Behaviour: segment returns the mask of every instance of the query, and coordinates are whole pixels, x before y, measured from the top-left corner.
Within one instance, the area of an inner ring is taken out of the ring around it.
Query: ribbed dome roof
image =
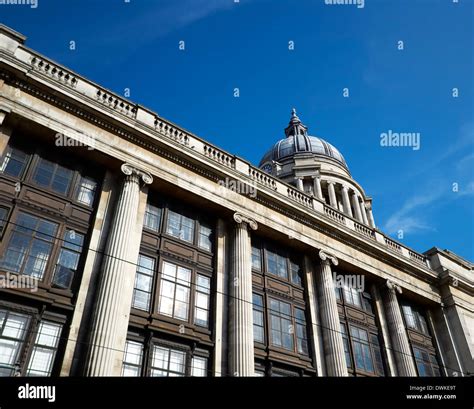
[[[293,109],[292,116],[289,125],[285,130],[286,138],[282,139],[275,143],[271,149],[264,155],[260,162],[260,166],[269,161],[273,160],[277,161],[294,155],[300,153],[312,153],[328,157],[335,160],[341,164],[348,170],[348,167],[344,158],[340,152],[331,144],[320,138],[313,136],[307,135],[307,127],[303,125]]]

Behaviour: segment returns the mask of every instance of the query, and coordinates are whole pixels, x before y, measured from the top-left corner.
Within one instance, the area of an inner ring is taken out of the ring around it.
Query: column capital
[[[386,283],[386,287],[388,288],[389,292],[402,294],[402,290],[400,286],[396,284],[392,281],[391,280],[387,280]]]
[[[336,183],[337,182],[328,180],[327,183],[329,185],[333,185],[333,187]]]
[[[242,214],[238,212],[235,212],[233,216],[235,222],[238,224],[244,223],[249,225],[249,227],[253,230],[257,230],[258,226],[257,222],[253,219]]]
[[[365,202],[364,205],[366,210],[372,210],[372,203],[370,202]]]
[[[342,185],[341,183],[341,189],[347,191],[348,193],[349,189],[349,186],[343,183]]]
[[[139,179],[140,179],[146,184],[150,184],[153,182],[153,178],[151,174],[136,167],[135,166],[128,163],[124,163],[121,167],[121,170],[125,175],[130,176],[135,176]]]
[[[320,259],[322,262],[331,263],[335,266],[339,265],[338,264],[338,259],[333,255],[323,250],[320,250],[318,254]]]

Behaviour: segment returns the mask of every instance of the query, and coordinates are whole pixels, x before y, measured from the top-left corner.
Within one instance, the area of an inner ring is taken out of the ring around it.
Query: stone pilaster
[[[251,243],[249,229],[256,230],[258,226],[254,220],[239,213],[234,213],[234,219],[236,223],[231,255],[231,279],[229,285],[229,291],[230,295],[229,304],[229,371],[231,376],[254,376],[254,351],[253,328],[252,285],[251,258]]]
[[[7,146],[11,135],[11,128],[5,126],[5,121],[10,111],[9,109],[4,107],[0,106],[0,158],[2,157]]]
[[[365,225],[369,225],[364,199],[362,198],[361,197],[360,204],[360,208],[363,222]]]
[[[375,228],[375,223],[372,209],[372,205],[370,201],[368,202],[366,202],[366,206],[367,214],[369,225],[370,227]]]
[[[363,223],[363,221],[360,209],[359,198],[356,192],[353,192],[352,197],[352,203],[354,210],[354,215],[357,220],[361,223]]]
[[[125,176],[108,238],[102,265],[101,280],[96,303],[95,315],[93,320],[90,341],[90,348],[85,372],[89,376],[115,376],[120,375],[118,361],[120,361],[124,350],[129,317],[120,312],[130,311],[133,293],[133,285],[124,285],[124,283],[133,283],[138,259],[138,246],[130,246],[129,238],[136,238],[134,234],[139,209],[140,195],[140,180],[149,185],[152,181],[152,176],[128,164],[123,164],[121,169]]]
[[[347,215],[351,217],[353,217],[352,209],[351,208],[349,196],[348,192],[348,188],[346,185],[342,185],[342,190],[341,188],[342,194],[343,203],[344,213]]]
[[[335,183],[333,182],[328,182],[328,190],[330,202],[330,206],[331,206],[336,209],[338,209],[336,196],[335,191]]]
[[[324,201],[324,198],[322,192],[321,184],[321,180],[320,176],[316,176],[314,177],[313,178],[313,188],[315,196],[319,199]]]
[[[415,366],[407,334],[397,297],[397,293],[401,294],[402,292],[401,287],[392,282],[387,280],[386,286],[387,288],[384,300],[384,308],[386,313],[389,332],[397,369],[398,376],[417,376],[417,372]]]
[[[337,258],[321,250],[319,253],[320,265],[317,283],[318,289],[320,312],[326,364],[326,371],[328,376],[348,376],[345,357],[342,334],[341,333],[339,316],[334,285],[331,267],[332,263],[335,267],[338,263]]]

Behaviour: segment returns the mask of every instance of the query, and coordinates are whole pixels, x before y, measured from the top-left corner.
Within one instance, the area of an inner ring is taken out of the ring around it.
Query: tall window
[[[53,280],[53,285],[65,289],[70,288],[74,275],[77,270],[84,242],[84,235],[78,233],[73,230],[67,230],[64,235],[61,248],[58,259]]]
[[[161,221],[162,209],[153,205],[149,204],[147,204],[145,212],[144,221],[144,227],[153,231],[158,232],[160,228]]]
[[[141,369],[143,354],[143,346],[141,343],[129,340],[127,340],[126,343],[122,369],[122,376],[137,377],[141,375]]]
[[[361,305],[360,292],[356,288],[348,286],[344,286],[343,290],[344,294],[345,301],[350,304],[360,307],[361,307]]]
[[[198,246],[203,249],[209,251],[211,251],[212,245],[211,238],[212,230],[211,228],[201,224],[199,228],[199,237]]]
[[[80,180],[77,187],[75,197],[77,201],[84,204],[88,206],[92,206],[97,186],[97,182],[90,178],[81,176]]]
[[[413,347],[413,350],[419,376],[422,377],[441,376],[436,356],[428,351],[421,348]]]
[[[169,210],[168,212],[167,227],[167,233],[182,240],[192,243],[194,238],[194,220],[173,211]]]
[[[163,262],[163,271],[160,284],[159,313],[181,320],[188,320],[190,296],[191,276],[191,270],[168,262]]]
[[[11,376],[15,375],[15,367],[18,362],[25,340],[30,321],[30,316],[2,309],[0,311],[0,376]]]
[[[33,347],[26,374],[28,376],[50,376],[52,370],[62,328],[61,324],[46,321],[42,321],[39,326]]]
[[[14,177],[21,177],[23,174],[29,159],[29,155],[16,148],[12,147],[8,147],[5,155],[0,165],[0,172]]]
[[[195,300],[194,323],[200,326],[207,327],[208,325],[209,314],[210,284],[210,278],[203,275],[198,274],[196,282]]]
[[[263,298],[262,296],[254,293],[253,296],[253,327],[254,341],[264,343],[264,317]]]
[[[301,354],[308,355],[307,329],[305,315],[305,311],[299,308],[295,308],[295,312],[296,334],[297,348],[297,352]]]
[[[344,349],[345,355],[346,365],[348,368],[352,368],[352,358],[350,350],[349,338],[347,332],[346,325],[342,323],[341,322],[340,327],[340,328],[343,340]]]
[[[258,248],[254,246],[252,246],[252,269],[254,269],[258,271],[261,271],[262,269],[262,263],[261,250]]]
[[[46,267],[47,263],[52,252],[53,244],[58,228],[58,224],[24,213],[20,213],[17,218],[16,223],[3,257],[0,263],[2,267],[10,271],[35,277],[42,280]]]
[[[353,363],[357,373],[384,376],[385,372],[379,341],[377,335],[366,330],[349,324],[349,335],[347,332],[346,325],[342,323],[340,327],[342,335],[344,347],[346,364],[348,368],[353,368]]]
[[[289,350],[293,350],[293,335],[294,329],[291,317],[291,308],[290,304],[270,298],[270,315],[271,337],[271,343],[276,346],[284,348]]]
[[[369,345],[367,331],[361,329],[350,325],[350,329],[354,353],[354,357],[356,368],[368,372],[374,372],[374,367]]]
[[[50,188],[54,191],[66,195],[68,192],[72,179],[73,173],[71,170],[42,158],[40,158],[34,173],[33,179],[38,185]]]
[[[149,311],[150,307],[151,297],[153,282],[155,263],[154,259],[143,255],[139,255],[137,270],[135,278],[134,290],[132,302],[132,307],[138,309]]]
[[[426,321],[422,313],[419,309],[407,304],[402,304],[402,309],[407,327],[414,329],[426,335],[430,335]]]
[[[302,285],[301,272],[301,270],[300,265],[294,262],[290,261],[291,277],[292,282],[300,286]]]

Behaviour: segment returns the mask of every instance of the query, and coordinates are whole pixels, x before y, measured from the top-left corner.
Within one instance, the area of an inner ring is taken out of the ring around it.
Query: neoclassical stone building
[[[473,373],[474,339],[473,264],[446,250],[433,248],[421,254],[390,238],[376,227],[371,199],[353,177],[340,151],[322,139],[312,136],[294,111],[281,139],[263,157],[259,167],[222,150],[152,112],[113,93],[27,48],[23,36],[4,26],[0,27],[0,275],[4,285],[0,292],[0,375],[93,376],[461,376]],[[5,285],[23,277],[31,277],[38,287]],[[232,181],[239,189],[223,186],[222,181]]]

